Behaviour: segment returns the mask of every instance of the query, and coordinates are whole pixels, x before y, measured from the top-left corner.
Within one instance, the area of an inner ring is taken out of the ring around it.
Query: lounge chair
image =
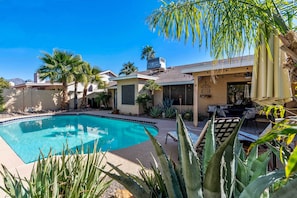
[[[252,133],[245,132],[241,130],[238,133],[238,137],[239,141],[243,141],[252,142],[250,143],[254,142],[265,134],[272,129],[272,123],[269,123],[265,129],[258,135],[250,134]]]
[[[224,142],[227,137],[232,133],[237,125],[240,121],[240,117],[228,117],[224,118],[217,118],[214,120],[215,126],[215,137],[217,144]],[[201,151],[203,148],[205,144],[205,135],[207,131],[207,129],[210,123],[210,121],[208,121],[202,130],[199,136],[191,132],[189,132],[190,139],[191,139],[197,151]],[[178,141],[177,135],[177,131],[171,131],[166,134],[165,145],[167,142],[167,138],[170,137],[175,141]]]

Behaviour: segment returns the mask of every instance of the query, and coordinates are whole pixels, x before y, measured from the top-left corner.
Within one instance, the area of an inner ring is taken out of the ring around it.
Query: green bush
[[[156,118],[160,117],[162,113],[162,109],[160,107],[156,106],[155,106],[153,107],[152,107],[150,111],[150,115],[151,117]]]
[[[193,119],[193,111],[192,110],[188,110],[184,112],[183,115],[183,119],[188,121],[192,121]]]
[[[148,94],[144,93],[140,94],[139,94],[136,99],[136,103],[141,104],[145,113],[148,113],[149,111],[149,104],[152,100],[152,99]]]
[[[4,99],[2,93],[3,95],[3,91],[1,87],[0,89],[0,112],[3,112],[5,110],[4,105]]]
[[[174,100],[173,99],[165,98],[162,103],[162,106],[164,111],[169,108],[172,107]]]
[[[176,108],[172,107],[165,109],[165,117],[168,118],[174,118],[176,115]]]
[[[3,171],[0,171],[0,173],[3,177],[4,181],[4,186],[0,186],[0,187],[9,197],[86,197],[84,198],[100,197],[109,186],[110,182],[97,167],[104,169],[105,167],[105,162],[103,164],[104,154],[100,152],[96,153],[96,148],[94,148],[94,152],[84,155],[77,151],[73,153],[68,149],[59,156],[53,156],[50,151],[47,159],[41,154],[32,171],[29,179],[23,179],[18,175],[16,176],[9,172],[7,168],[2,165]]]

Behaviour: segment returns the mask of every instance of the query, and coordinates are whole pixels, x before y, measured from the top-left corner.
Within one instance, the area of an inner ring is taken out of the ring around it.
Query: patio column
[[[199,96],[198,98],[199,92],[198,76],[198,75],[193,74],[194,78],[194,85],[193,92],[194,90],[193,99],[193,123],[196,128],[198,125],[198,102]]]

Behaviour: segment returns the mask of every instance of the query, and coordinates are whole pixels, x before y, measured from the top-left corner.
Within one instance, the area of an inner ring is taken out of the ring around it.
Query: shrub
[[[149,110],[149,106],[148,108],[150,101],[151,103],[152,99],[148,94],[144,93],[140,94],[139,94],[136,99],[136,103],[141,104],[145,113],[147,113]]]
[[[184,112],[183,115],[183,119],[188,121],[192,121],[193,119],[193,111],[192,110],[188,110]]]
[[[176,115],[176,108],[172,107],[165,109],[165,117],[168,118],[174,118]]]
[[[164,111],[169,108],[172,107],[174,100],[172,99],[166,98],[164,99],[162,104],[163,108]]]
[[[154,118],[160,117],[162,113],[162,109],[160,107],[156,106],[155,106],[151,108],[150,112],[150,116]]]
[[[111,98],[111,95],[106,92],[100,92],[95,99],[98,104],[99,104],[99,108],[101,108],[107,110],[109,109],[109,106],[108,106],[110,98]],[[102,105],[104,106],[101,106]]]
[[[4,99],[2,93],[3,95],[3,91],[1,87],[0,89],[0,112],[1,112],[5,111],[4,104]]]
[[[78,150],[72,155],[67,155],[66,153],[73,154],[68,148],[63,152],[61,156],[53,156],[50,151],[47,159],[41,154],[32,171],[29,179],[23,179],[10,173],[6,167],[2,165],[3,171],[0,171],[0,173],[3,177],[5,186],[0,186],[1,189],[11,197],[90,197],[100,197],[109,186],[111,180],[107,180],[106,175],[102,175],[102,172],[97,167],[104,169],[105,165],[103,164],[104,154],[100,152],[96,153],[96,148],[94,148],[94,152],[83,156]]]

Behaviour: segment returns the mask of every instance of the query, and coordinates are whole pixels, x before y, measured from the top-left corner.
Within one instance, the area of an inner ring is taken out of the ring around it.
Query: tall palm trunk
[[[83,92],[83,94],[81,104],[80,106],[81,108],[85,108],[87,105],[87,100],[86,102],[87,98],[86,100],[87,91],[87,87],[84,87]]]
[[[76,81],[75,80],[74,89],[74,109],[77,109],[78,107],[78,102],[77,99],[78,101],[77,97],[78,99],[77,94],[77,86],[78,82]]]
[[[63,82],[63,88],[62,95],[63,97],[61,107],[63,110],[68,110],[69,106],[68,101],[68,84],[67,82]]]

